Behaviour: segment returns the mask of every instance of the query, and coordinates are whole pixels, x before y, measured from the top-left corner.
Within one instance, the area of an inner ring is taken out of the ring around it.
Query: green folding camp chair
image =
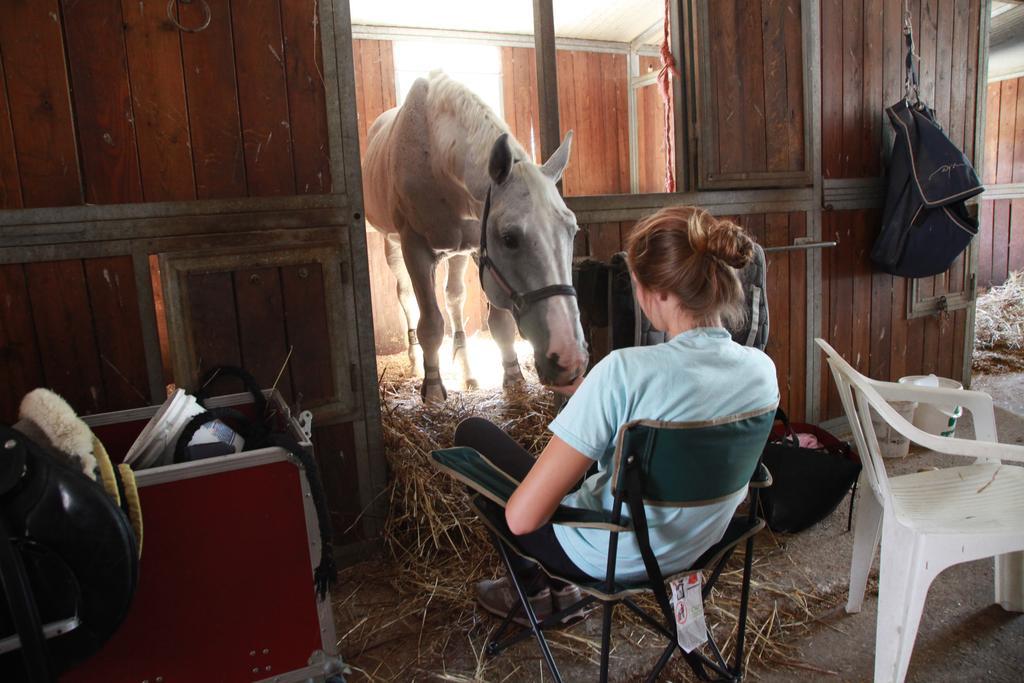
[[[609,513],[559,506],[552,518],[552,523],[609,530],[610,536],[606,578],[578,585],[585,596],[577,603],[539,621],[526,597],[531,587],[523,584],[511,567],[509,551],[535,561],[520,547],[505,523],[503,507],[518,484],[472,448],[458,447],[433,452],[435,465],[473,488],[472,507],[489,528],[520,600],[487,645],[487,653],[492,656],[533,633],[555,681],[562,680],[542,631],[560,624],[562,619],[597,602],[603,603],[603,618],[600,681],[607,681],[608,675],[612,613],[615,605],[624,604],[669,641],[647,680],[655,680],[678,648],[700,680],[737,681],[742,679],[744,642],[754,536],[765,524],[756,514],[758,489],[771,485],[770,473],[758,463],[776,413],[774,405],[761,410],[704,422],[664,422],[641,420],[624,424],[618,432],[614,460],[614,505]],[[701,596],[706,599],[735,548],[745,541],[746,549],[734,663],[729,666],[708,629],[708,655],[697,649],[688,653],[679,648],[673,611],[662,572],[650,546],[644,505],[698,507],[722,500],[749,486],[752,495],[748,514],[733,517],[723,537],[682,574],[698,570],[709,572]],[[649,580],[625,583],[616,578],[616,552],[620,532],[635,532]],[[631,597],[642,592],[653,592],[661,609],[661,616],[648,614]],[[531,627],[504,637],[514,618],[524,612]],[[573,583],[540,565],[553,578]],[[622,504],[628,505],[628,515],[623,514]]]

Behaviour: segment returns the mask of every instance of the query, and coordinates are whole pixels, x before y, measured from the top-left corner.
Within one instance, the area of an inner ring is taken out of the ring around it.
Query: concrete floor
[[[993,604],[993,567],[991,559],[954,566],[937,577],[930,588],[907,677],[909,682],[956,681],[1023,681],[1024,673],[1024,615],[1008,613]],[[846,614],[842,606],[819,608],[813,626],[785,641],[803,667],[764,665],[750,667],[747,680],[782,681],[871,681],[878,593],[872,580],[861,614]],[[465,640],[444,645],[443,661],[417,661],[416,652],[422,644],[422,625],[418,618],[405,625],[402,633],[381,638],[387,645],[358,655],[342,646],[342,654],[367,675],[356,672],[349,680],[474,680],[474,663],[488,632],[496,623],[490,616],[472,614],[466,623]],[[779,543],[792,561],[780,579],[796,588],[816,595],[833,595],[835,605],[845,597],[853,539],[847,528],[848,499],[818,526],[796,535],[777,535],[757,541],[762,552]],[[1024,444],[1024,374],[978,377],[973,387],[991,393],[996,401],[1000,441]],[[598,672],[578,639],[596,640],[601,620],[594,615],[557,638],[556,652],[565,681],[594,680]],[[492,662],[483,673],[482,680],[536,681],[548,679],[534,643],[526,641]],[[613,681],[639,681],[656,656],[641,632],[624,631],[613,659]],[[369,581],[378,588],[358,592],[339,613],[339,634],[344,634],[370,610],[383,609],[394,596],[381,581]],[[914,449],[905,459],[888,461],[892,473],[913,472],[925,467],[964,464]],[[677,658],[662,680],[689,680],[693,678]],[[353,570],[362,577],[401,570],[371,563]],[[958,427],[958,437],[973,436],[969,416]]]
[[[938,576],[930,588],[906,681],[1024,681],[1024,615],[1009,613],[993,604],[993,561],[983,560],[954,566]],[[819,627],[793,643],[809,665],[835,674],[789,669],[761,672],[758,678],[767,681],[806,681],[826,679],[849,681],[870,681],[872,677],[878,590],[870,590],[861,613],[850,615],[841,606],[822,617]],[[809,530],[787,538],[789,554],[820,584],[844,588],[848,583],[853,534],[846,533],[846,510],[841,504],[829,519]],[[973,388],[991,393],[997,405],[997,427],[1001,443],[1024,443],[1024,392],[1024,374],[978,377]],[[963,464],[963,460],[915,450],[903,460],[889,461],[891,474],[913,472],[924,467]],[[959,424],[957,436],[970,437],[972,433],[969,418]],[[877,576],[877,557],[873,572]]]

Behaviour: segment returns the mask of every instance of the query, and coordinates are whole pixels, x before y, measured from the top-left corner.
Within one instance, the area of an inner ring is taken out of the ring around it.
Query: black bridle
[[[487,229],[491,200],[491,189],[489,185],[482,215],[478,268],[482,290],[484,287],[483,280],[485,268],[490,268],[492,276],[495,281],[509,297],[512,303],[512,313],[517,322],[529,307],[541,300],[556,296],[578,296],[574,286],[562,284],[548,285],[525,293],[521,293],[515,290],[501,273],[497,266],[489,257],[487,251]]]

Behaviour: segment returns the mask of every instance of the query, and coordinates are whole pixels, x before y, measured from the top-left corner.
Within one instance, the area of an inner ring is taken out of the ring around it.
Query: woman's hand
[[[584,375],[581,374],[568,385],[558,386],[552,385],[550,388],[557,393],[569,397],[573,395],[582,383],[584,379]]]
[[[517,488],[506,505],[505,516],[510,530],[516,535],[529,533],[543,526],[549,519],[564,497],[589,469],[593,461],[570,446],[557,436],[553,436],[524,480]]]

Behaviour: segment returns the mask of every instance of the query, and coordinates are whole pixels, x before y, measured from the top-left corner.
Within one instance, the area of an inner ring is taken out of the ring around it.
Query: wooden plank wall
[[[998,185],[1024,182],[1024,77],[995,82],[988,84],[985,136],[985,160],[983,181],[987,188]],[[981,204],[979,237],[978,286],[985,287],[1002,284],[1010,273],[1024,269],[1024,199],[983,200]]]
[[[134,274],[130,256],[109,258],[78,259],[22,264],[0,265],[0,384],[5,388],[0,394],[0,422],[14,423],[21,396],[35,387],[46,386],[60,394],[81,414],[149,405],[149,392]]]
[[[630,192],[629,166],[628,81],[626,54],[557,50],[557,74],[559,94],[559,119],[563,137],[571,129],[574,133],[571,159],[563,181],[564,195],[620,194]],[[503,47],[503,102],[506,120],[513,134],[539,163],[539,149],[535,54],[532,48]]]
[[[766,351],[775,363],[780,387],[780,403],[793,420],[803,420],[807,411],[806,382],[806,333],[807,329],[806,290],[806,252],[788,251],[767,254],[767,292],[770,321],[770,334]],[[744,227],[762,247],[786,246],[807,235],[807,221],[804,212],[721,216]],[[578,245],[577,256],[585,255],[605,262],[615,253],[624,249],[626,240],[635,223],[631,222],[590,224],[585,227],[585,240]],[[592,365],[608,353],[607,330],[596,328],[590,331]]]
[[[165,3],[103,0],[91,3],[43,1],[0,4],[0,79],[7,82],[0,95],[0,208],[34,207],[305,194],[331,191],[327,128],[319,37],[315,23],[317,0],[237,3],[232,12],[226,0],[211,0],[211,26],[198,33],[181,33],[167,20]],[[178,4],[181,23],[195,26],[203,20],[200,5]]]
[[[891,378],[928,372],[960,378],[967,313],[962,310],[939,316],[907,320],[908,280],[874,272],[867,257],[881,217],[878,210],[854,211],[827,211],[824,215],[821,238],[840,242],[837,248],[825,251],[823,262],[822,331],[826,339],[861,372],[877,378]],[[825,0],[821,6],[822,126],[822,162],[824,179],[867,178],[881,175],[883,142],[887,134],[882,119],[883,107],[896,102],[902,95],[903,67],[902,0]],[[921,97],[935,108],[938,121],[970,158],[973,154],[980,0],[910,0],[909,4],[921,63]],[[920,281],[922,296],[960,291],[964,265],[962,257],[946,275]],[[843,411],[827,373],[822,373],[822,418],[839,416]]]
[[[711,136],[704,148],[712,157],[705,162],[706,176],[703,180],[742,179],[753,173],[802,171],[805,167],[803,63],[800,0],[761,2],[716,1],[707,3],[709,38],[707,52],[710,70],[709,99],[714,125],[708,127]]]

